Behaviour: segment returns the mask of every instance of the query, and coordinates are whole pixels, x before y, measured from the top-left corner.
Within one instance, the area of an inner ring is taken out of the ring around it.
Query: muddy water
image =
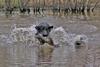
[[[66,66],[69,67],[69,66],[72,67],[100,67],[100,40],[99,42],[100,38],[100,10],[99,10],[95,12],[84,16],[82,15],[78,15],[78,14],[76,15],[72,14],[74,15],[69,14],[66,16],[61,15],[61,16],[44,15],[44,16],[39,15],[37,16],[32,15],[28,16],[14,16],[6,18],[5,16],[0,16],[0,35],[4,35],[8,36],[10,33],[11,29],[10,29],[12,24],[13,25],[14,23],[18,24],[18,27],[27,27],[33,24],[37,24],[41,22],[45,22],[50,23],[50,24],[56,26],[54,27],[63,26],[68,33],[81,34],[86,34],[89,38],[89,42],[88,44],[89,46],[87,51],[89,52],[87,54],[86,49],[84,52],[83,49],[75,53],[77,55],[73,56],[75,57],[72,61],[74,62],[69,63],[68,66],[67,65],[65,62],[60,64],[52,65],[48,65],[48,67],[66,67]],[[10,42],[4,39],[4,41],[0,40],[0,67],[34,67],[33,64],[33,60],[37,57],[33,57],[33,55],[34,55],[32,51],[33,51],[33,48],[31,48],[25,47],[26,43],[24,43],[20,42],[11,44],[12,43],[7,43]],[[37,67],[41,66],[39,67],[43,67],[45,66],[41,65],[37,66]],[[1,36],[0,36],[1,39],[3,37]],[[85,56],[90,55],[87,57]],[[83,63],[86,62],[88,63]],[[85,61],[84,59],[85,57]],[[77,57],[78,56],[80,57]]]

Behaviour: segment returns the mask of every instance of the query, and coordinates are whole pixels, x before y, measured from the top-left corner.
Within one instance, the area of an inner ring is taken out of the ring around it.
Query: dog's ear
[[[53,28],[53,26],[50,26],[49,29],[50,32]]]
[[[49,29],[53,29],[53,26],[50,26]]]
[[[40,26],[36,26],[35,28],[38,32],[40,30]]]

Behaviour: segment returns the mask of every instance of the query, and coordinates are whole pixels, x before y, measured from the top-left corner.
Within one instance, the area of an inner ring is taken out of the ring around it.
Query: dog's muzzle
[[[43,35],[43,37],[47,37],[49,35]]]

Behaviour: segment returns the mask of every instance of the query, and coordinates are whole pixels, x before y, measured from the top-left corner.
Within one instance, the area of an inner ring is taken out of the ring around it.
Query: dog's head
[[[51,26],[47,23],[40,23],[39,25],[35,27],[37,31],[37,34],[43,36],[44,37],[48,37],[50,32],[53,28],[53,26]]]

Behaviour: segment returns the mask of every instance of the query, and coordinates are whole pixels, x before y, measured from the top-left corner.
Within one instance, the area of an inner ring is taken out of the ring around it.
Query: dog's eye
[[[81,40],[83,40],[82,36],[80,39]]]

